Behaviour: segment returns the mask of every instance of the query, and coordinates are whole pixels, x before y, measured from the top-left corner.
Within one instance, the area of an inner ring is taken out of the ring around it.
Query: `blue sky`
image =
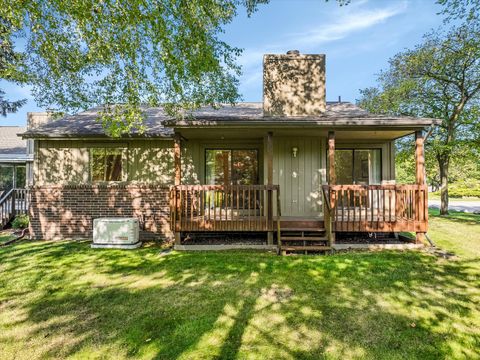
[[[297,49],[304,53],[325,53],[327,60],[327,100],[336,100],[340,95],[344,101],[355,101],[359,96],[359,89],[373,85],[375,81],[375,74],[387,66],[389,58],[406,48],[410,48],[421,41],[422,35],[441,25],[442,17],[437,14],[440,9],[433,0],[352,0],[348,6],[339,7],[334,0],[327,2],[320,0],[271,0],[270,4],[261,7],[249,19],[242,10],[232,24],[228,24],[223,38],[231,45],[243,48],[244,52],[239,61],[243,68],[243,74],[240,80],[240,91],[245,101],[262,101],[262,57],[264,53],[283,53],[291,49]],[[26,113],[30,111],[40,111],[30,93],[29,88],[2,83],[2,87],[6,92],[9,99],[28,98],[28,103],[21,110],[4,118],[0,117],[0,125],[24,125],[26,121]]]

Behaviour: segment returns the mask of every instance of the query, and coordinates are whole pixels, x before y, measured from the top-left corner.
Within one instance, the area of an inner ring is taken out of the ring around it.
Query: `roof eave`
[[[274,127],[294,128],[298,127],[305,128],[342,128],[346,127],[365,128],[377,127],[394,128],[425,128],[434,125],[440,124],[442,120],[436,119],[423,118],[413,119],[371,119],[348,119],[326,120],[290,120],[286,121],[274,120],[240,120],[236,119],[224,120],[204,120],[186,121],[166,122],[164,126],[175,128],[201,128],[224,127],[249,128],[253,127],[258,128],[276,126]]]
[[[95,139],[104,140],[114,140],[137,139],[146,139],[169,140],[173,139],[173,135],[161,134],[137,134],[123,135],[117,138],[113,137],[103,134],[53,134],[35,133],[25,133],[18,135],[25,139],[35,139],[39,140],[43,139],[47,139],[51,140],[56,139],[82,139],[97,140]]]

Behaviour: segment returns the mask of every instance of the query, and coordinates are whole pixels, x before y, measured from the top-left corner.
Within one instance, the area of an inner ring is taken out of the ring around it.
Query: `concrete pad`
[[[182,251],[186,250],[187,251],[208,251],[229,250],[270,250],[277,251],[277,245],[267,245],[239,244],[225,244],[223,245],[174,245],[174,249]]]
[[[353,244],[344,243],[340,244],[335,244],[331,247],[336,250],[350,250],[348,249],[359,250],[403,250],[420,249],[426,246],[424,244],[404,243],[396,243],[384,244],[380,243],[374,244],[376,243],[364,244]]]
[[[142,243],[143,242],[136,242],[138,243],[130,244],[106,244],[92,243],[90,247],[94,249],[99,248],[120,249],[135,249],[141,247]]]

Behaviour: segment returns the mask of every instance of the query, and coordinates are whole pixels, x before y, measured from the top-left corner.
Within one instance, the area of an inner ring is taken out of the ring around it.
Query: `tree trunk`
[[[448,204],[449,200],[448,193],[448,180],[449,162],[450,156],[445,155],[437,157],[439,164],[440,174],[440,178],[441,188],[440,186],[441,194],[441,198],[440,215],[448,215]]]

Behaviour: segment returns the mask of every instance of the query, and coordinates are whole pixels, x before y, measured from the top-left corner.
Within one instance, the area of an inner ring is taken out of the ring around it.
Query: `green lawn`
[[[1,231],[0,229],[0,244],[2,244],[2,243],[10,240],[15,238],[16,236],[11,233],[11,231]]]
[[[159,248],[151,247],[133,251],[91,250],[88,243],[60,242],[21,243],[0,249],[0,359],[72,358],[245,359],[309,359],[330,358],[405,359],[480,358],[480,217],[456,214],[447,219],[431,215],[432,236],[437,243],[459,255],[453,259],[446,259],[424,252],[402,252],[349,253],[330,256],[304,256],[278,257],[273,254],[256,252],[190,253],[174,252],[161,257]]]
[[[470,258],[480,260],[480,215],[454,211],[450,211],[449,216],[439,216],[439,210],[433,209],[429,209],[429,229],[428,234],[437,246],[446,250],[451,251],[464,258]]]

